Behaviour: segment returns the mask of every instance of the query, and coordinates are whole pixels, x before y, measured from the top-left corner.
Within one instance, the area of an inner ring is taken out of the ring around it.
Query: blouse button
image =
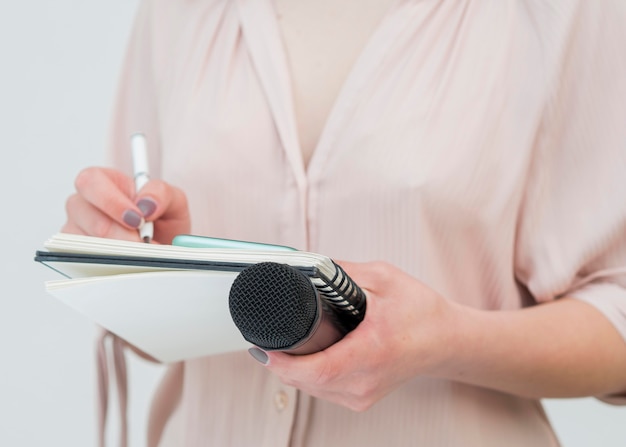
[[[284,410],[288,405],[288,396],[286,392],[281,390],[282,391],[277,392],[274,397],[274,402],[276,409],[280,412]]]

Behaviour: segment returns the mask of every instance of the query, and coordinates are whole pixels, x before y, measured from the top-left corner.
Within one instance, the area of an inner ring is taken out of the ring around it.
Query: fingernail
[[[143,217],[133,210],[126,210],[123,214],[122,218],[123,222],[130,226],[134,228],[139,228],[143,222]]]
[[[153,199],[149,198],[142,198],[137,202],[137,206],[141,211],[143,215],[143,217],[148,217],[154,213],[157,207],[157,204]]]
[[[269,361],[269,358],[266,352],[256,347],[251,347],[248,351],[252,357],[260,363],[264,365],[268,365]]]

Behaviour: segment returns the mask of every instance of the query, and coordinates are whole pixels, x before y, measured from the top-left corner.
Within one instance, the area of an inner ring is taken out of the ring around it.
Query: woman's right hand
[[[139,191],[135,194],[134,179],[116,170],[99,167],[89,167],[80,172],[75,181],[76,193],[70,196],[66,203],[67,221],[61,230],[64,232],[108,238],[139,241],[138,229],[143,220],[154,222],[154,242],[169,244],[175,235],[190,232],[190,216],[186,197],[183,191],[165,182],[152,179]]]

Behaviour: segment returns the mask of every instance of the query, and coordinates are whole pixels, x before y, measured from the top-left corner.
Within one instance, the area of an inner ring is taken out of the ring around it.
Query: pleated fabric
[[[586,301],[603,313],[626,339],[626,2],[573,0],[399,0],[390,10],[362,52],[338,96],[308,166],[303,163],[296,127],[289,69],[271,0],[145,0],[140,7],[125,61],[111,134],[111,163],[130,172],[128,137],[138,130],[148,135],[153,173],[187,191],[195,234],[283,244],[351,261],[384,260],[397,265],[448,298],[482,310],[516,309],[569,295]],[[150,446],[444,446],[558,446],[539,402],[460,383],[417,377],[364,413],[357,413],[310,397],[283,385],[244,352],[192,360],[173,366],[156,395],[150,426]]]

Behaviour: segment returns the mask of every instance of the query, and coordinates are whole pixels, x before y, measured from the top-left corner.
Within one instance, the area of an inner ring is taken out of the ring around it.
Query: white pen
[[[136,133],[131,136],[131,145],[135,187],[137,193],[149,180],[149,170],[147,148],[146,139],[144,135],[140,133]],[[143,221],[139,228],[139,235],[141,240],[147,243],[151,242],[153,235],[153,223]]]

